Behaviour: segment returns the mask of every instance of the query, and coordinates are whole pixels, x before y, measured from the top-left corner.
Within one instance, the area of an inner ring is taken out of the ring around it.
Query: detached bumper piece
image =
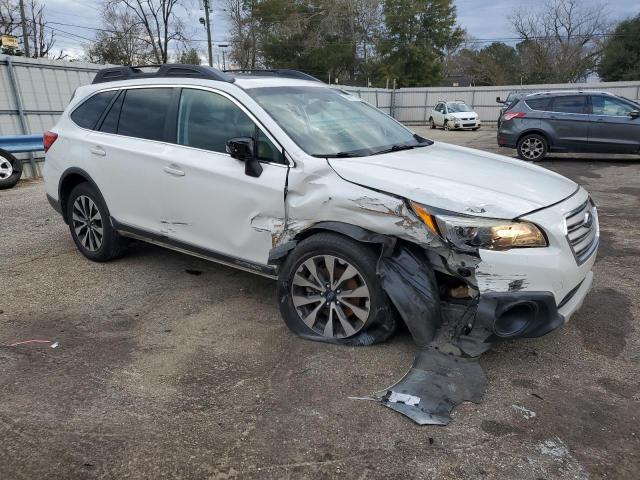
[[[444,354],[434,349],[419,349],[410,370],[399,382],[385,390],[375,393],[369,399],[374,400],[408,417],[420,425],[448,425],[452,419],[450,414],[454,407],[465,401],[479,403],[486,389],[487,379],[477,360]]]

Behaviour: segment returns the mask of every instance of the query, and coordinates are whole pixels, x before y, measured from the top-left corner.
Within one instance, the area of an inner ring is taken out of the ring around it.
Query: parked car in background
[[[22,174],[22,164],[15,156],[10,153],[0,149],[0,189],[6,189],[11,188],[17,184]]]
[[[481,122],[478,114],[463,101],[451,101],[453,102],[439,101],[431,111],[429,122],[431,128],[441,127],[446,130],[461,129],[466,129],[477,130],[481,127]]]
[[[511,104],[530,93],[532,92],[515,91],[511,91],[508,95],[503,101],[500,96],[496,97],[496,102],[503,105],[500,109],[497,123],[499,127],[501,120],[502,116]]]
[[[498,146],[517,149],[520,159],[535,161],[541,160],[550,152],[602,153],[631,154],[640,153],[640,104],[607,92],[589,91],[554,91],[529,94],[514,102],[503,115],[497,134]]]

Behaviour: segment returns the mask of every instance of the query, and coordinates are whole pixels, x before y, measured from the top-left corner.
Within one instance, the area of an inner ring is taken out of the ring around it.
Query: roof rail
[[[93,84],[132,79],[153,78],[201,78],[232,83],[236,80],[233,77],[221,71],[208,66],[180,64],[156,64],[152,65],[130,66],[123,66],[107,68],[98,71],[94,77]],[[142,70],[146,68],[157,68],[157,70],[151,72]]]
[[[223,71],[226,73],[236,74],[234,73],[242,74],[260,76],[273,76],[314,81],[323,83],[322,81],[315,77],[300,71],[291,69],[229,69]]]

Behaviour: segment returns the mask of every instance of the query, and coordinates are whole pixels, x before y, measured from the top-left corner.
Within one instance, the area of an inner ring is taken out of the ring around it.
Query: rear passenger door
[[[282,149],[268,133],[259,127],[255,120],[239,103],[226,93],[205,89],[183,88],[178,107],[175,145],[171,146],[167,166],[174,170],[166,175],[164,193],[168,206],[168,234],[174,245],[254,270],[259,270],[267,264],[269,252],[273,246],[273,232],[285,225],[284,195],[288,169]],[[252,137],[256,143],[256,150],[263,169],[262,174],[256,178],[245,174],[245,163],[230,156],[226,151],[226,141],[237,137]]]
[[[576,152],[588,150],[589,126],[589,116],[587,95],[564,95],[555,97],[551,101],[548,113],[544,115],[544,119],[547,123],[553,136],[552,143],[552,147],[563,150]]]
[[[91,174],[101,190],[112,216],[118,223],[141,230],[141,234],[161,234],[165,209],[165,192],[163,186],[165,175],[163,168],[167,162],[169,151],[165,138],[172,101],[178,90],[173,88],[147,88],[133,87],[119,92],[101,119],[96,130],[87,137],[92,162],[95,166]]]
[[[596,152],[627,153],[640,151],[640,118],[631,116],[630,113],[639,108],[631,103],[618,98],[602,95],[591,95],[592,112],[590,117],[589,134],[589,141],[591,149]]]

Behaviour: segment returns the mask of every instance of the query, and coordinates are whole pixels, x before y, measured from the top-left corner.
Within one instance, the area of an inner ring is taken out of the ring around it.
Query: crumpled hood
[[[404,197],[434,207],[455,212],[492,218],[516,218],[534,210],[554,204],[573,194],[579,188],[576,183],[547,169],[518,160],[473,149],[437,142],[432,145],[414,149],[366,157],[329,159],[330,166],[344,179],[363,186]]]

